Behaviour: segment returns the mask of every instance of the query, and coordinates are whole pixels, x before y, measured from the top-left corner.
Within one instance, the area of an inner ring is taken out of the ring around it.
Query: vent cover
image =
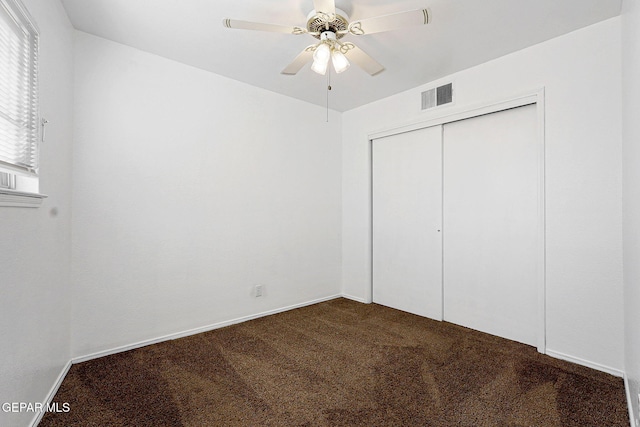
[[[0,172],[0,189],[15,189],[15,175],[8,173],[4,172]]]
[[[422,110],[432,108],[436,106],[436,90],[434,89],[430,89],[430,90],[422,92]]]
[[[422,92],[421,97],[422,101],[422,105],[421,109],[426,110],[438,106],[450,103],[453,101],[453,90],[452,83],[444,85]]]

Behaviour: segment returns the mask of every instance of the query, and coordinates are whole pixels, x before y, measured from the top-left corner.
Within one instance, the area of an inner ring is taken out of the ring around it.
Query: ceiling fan
[[[312,70],[320,74],[325,75],[330,60],[336,72],[340,73],[349,68],[351,60],[370,75],[374,76],[384,71],[384,67],[362,50],[350,42],[340,41],[343,37],[349,34],[359,36],[406,28],[410,26],[424,25],[430,23],[430,12],[426,9],[412,10],[355,21],[349,22],[348,16],[343,10],[336,8],[335,0],[313,0],[314,9],[308,14],[306,27],[277,25],[229,19],[223,19],[223,25],[228,28],[284,33],[296,35],[309,34],[320,41],[305,48],[281,73],[287,75],[296,75],[306,63],[313,59]]]

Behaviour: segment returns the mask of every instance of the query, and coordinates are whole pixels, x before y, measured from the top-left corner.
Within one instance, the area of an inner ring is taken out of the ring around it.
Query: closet
[[[541,215],[540,152],[536,103],[375,139],[372,143],[372,229],[373,302],[439,320],[443,320],[531,345],[539,344],[539,279],[543,261],[539,255],[542,219]]]

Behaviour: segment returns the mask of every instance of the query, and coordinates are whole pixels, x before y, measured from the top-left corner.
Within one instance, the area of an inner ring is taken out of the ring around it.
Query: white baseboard
[[[358,297],[343,293],[341,296],[344,298],[352,300],[358,302],[368,304],[366,303],[370,303],[364,298]]]
[[[555,358],[567,361],[581,365],[622,378],[624,377],[624,372],[618,369],[613,368],[593,362],[582,359],[559,352],[547,349],[545,354]]]
[[[72,361],[70,359],[63,368],[50,390],[45,399],[43,403],[43,407],[47,407],[48,404],[50,404],[61,385],[68,372],[72,365]],[[30,424],[31,427],[35,427],[38,425],[45,413],[46,412],[36,412],[34,417]]]
[[[181,338],[209,331],[263,317],[295,309],[343,297],[339,294],[329,296],[308,301],[263,312],[229,320],[163,336],[126,345],[101,351],[86,355],[73,358],[71,362],[75,364],[102,357],[127,351],[162,342]]]

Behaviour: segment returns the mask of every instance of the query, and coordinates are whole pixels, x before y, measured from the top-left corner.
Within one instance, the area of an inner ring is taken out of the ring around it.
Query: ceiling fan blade
[[[325,14],[329,17],[335,16],[336,10],[335,4],[335,0],[313,0],[314,8],[317,14]],[[331,20],[333,19],[328,19]]]
[[[362,50],[355,45],[351,45],[349,50],[345,54],[348,60],[349,60],[357,65],[372,76],[374,76],[380,73],[386,69],[370,56]]]
[[[298,35],[306,33],[308,31],[303,28],[295,26],[286,26],[273,24],[259,23],[239,20],[229,19],[223,19],[223,24],[226,28],[239,29],[263,31],[272,32],[292,34]]]
[[[294,75],[298,73],[306,63],[310,61],[313,55],[316,45],[310,45],[301,52],[297,56],[286,68],[281,71],[281,74],[290,75]]]
[[[426,9],[418,9],[380,16],[353,22],[349,24],[348,31],[354,35],[364,35],[404,28],[410,26],[424,25],[429,23],[431,19],[430,12]]]

